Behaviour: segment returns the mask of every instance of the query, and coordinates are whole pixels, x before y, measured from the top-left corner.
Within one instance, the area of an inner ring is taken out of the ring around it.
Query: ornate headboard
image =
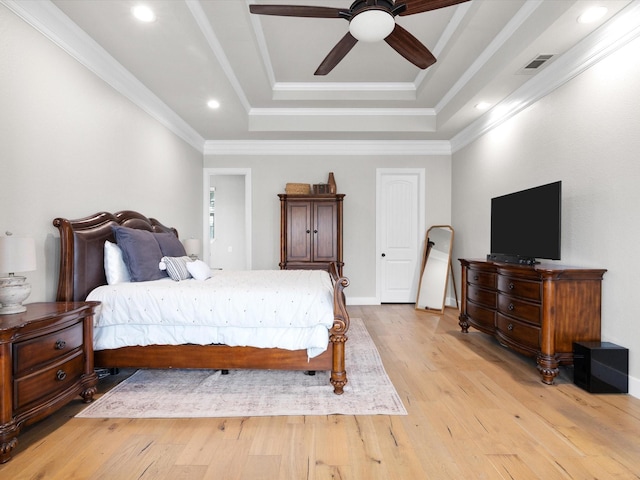
[[[104,268],[104,244],[105,240],[116,242],[111,226],[118,225],[155,232],[170,232],[178,236],[177,230],[163,225],[158,221],[152,218],[148,218],[135,211],[125,210],[113,214],[106,212],[100,212],[84,218],[73,220],[59,218],[53,219],[53,225],[57,227],[60,233],[60,268],[56,301],[83,301],[94,288],[107,283]]]

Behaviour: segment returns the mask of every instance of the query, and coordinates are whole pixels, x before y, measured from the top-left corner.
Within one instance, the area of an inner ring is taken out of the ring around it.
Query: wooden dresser
[[[496,337],[501,344],[522,353],[536,358],[537,366],[544,383],[551,384],[558,373],[558,365],[573,365],[573,342],[601,341],[601,284],[605,269],[594,269],[567,267],[552,264],[529,266],[486,261],[461,259],[462,271],[462,299],[459,323],[464,333],[471,326]]]
[[[93,400],[98,379],[93,367],[93,313],[100,302],[54,302],[27,304],[27,312],[0,316],[0,368],[2,375],[0,402],[0,464],[10,460],[12,451],[17,444],[17,436],[23,426],[38,421],[63,406],[78,395],[82,396],[86,404]]]
[[[343,194],[296,195],[286,194],[279,194],[281,209],[281,234],[280,238],[281,248],[280,269],[328,269],[331,262],[337,262],[338,274],[342,277],[343,259],[343,240],[342,235],[343,213]]]

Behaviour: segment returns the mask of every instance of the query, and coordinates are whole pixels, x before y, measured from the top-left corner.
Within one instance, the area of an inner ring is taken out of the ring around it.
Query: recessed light
[[[134,17],[143,22],[154,22],[156,19],[156,15],[148,6],[144,5],[138,5],[132,8],[132,13]]]
[[[587,9],[583,14],[578,17],[578,22],[583,24],[592,23],[602,18],[608,11],[606,7],[602,6],[594,7]]]
[[[212,109],[216,109],[220,107],[220,102],[216,100],[212,99],[207,102],[207,106]]]
[[[475,107],[476,109],[481,110],[487,110],[491,105],[491,104],[487,102],[482,101],[475,105]]]

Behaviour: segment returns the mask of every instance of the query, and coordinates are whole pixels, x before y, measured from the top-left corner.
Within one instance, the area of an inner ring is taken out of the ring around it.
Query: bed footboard
[[[349,329],[350,321],[346,307],[346,299],[344,294],[344,290],[349,284],[349,280],[345,277],[339,277],[336,264],[331,262],[329,270],[334,286],[333,304],[334,316],[334,321],[332,329],[330,331],[330,342],[333,347],[331,376],[330,381],[334,388],[334,393],[341,394],[344,392],[344,387],[347,383],[347,377],[345,363],[345,344],[348,339],[346,333]]]

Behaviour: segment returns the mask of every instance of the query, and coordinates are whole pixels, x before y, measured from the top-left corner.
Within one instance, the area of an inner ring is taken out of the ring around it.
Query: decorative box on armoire
[[[279,194],[281,208],[280,269],[328,269],[331,262],[336,262],[338,269],[338,274],[342,276],[343,258],[343,202],[344,194],[321,194],[303,195]]]

